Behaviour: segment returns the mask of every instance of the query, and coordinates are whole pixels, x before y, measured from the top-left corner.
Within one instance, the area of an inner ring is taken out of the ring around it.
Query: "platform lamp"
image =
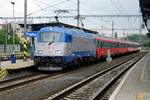
[[[13,24],[12,31],[12,35],[13,41],[12,39],[13,45],[12,43],[13,47],[13,49],[12,47],[13,51],[12,49],[13,53],[14,53],[14,48],[15,50],[14,45],[14,30],[15,18],[15,11],[14,10],[15,2],[11,2],[11,3],[13,6]]]

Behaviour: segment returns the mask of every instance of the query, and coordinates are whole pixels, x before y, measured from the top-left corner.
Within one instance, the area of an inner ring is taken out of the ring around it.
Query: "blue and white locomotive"
[[[95,58],[96,56],[96,52],[95,39],[91,33],[85,32],[81,30],[77,29],[73,29],[62,27],[58,27],[54,26],[56,27],[45,27],[39,30],[37,37],[35,39],[35,46],[34,59],[35,65],[37,65],[39,70],[60,70],[64,68],[65,67],[71,66],[72,64],[75,65],[82,61],[91,60]]]

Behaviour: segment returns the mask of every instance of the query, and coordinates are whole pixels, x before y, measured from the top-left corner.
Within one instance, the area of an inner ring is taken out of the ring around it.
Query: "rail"
[[[52,95],[48,98],[46,99],[49,100],[57,100],[61,98],[67,98],[68,96],[69,95],[74,93],[76,94],[75,91],[80,89],[84,86],[91,88],[89,86],[85,86],[88,84],[99,77],[104,75],[108,73],[112,73],[110,71],[115,69],[119,67],[120,66],[127,64],[128,67],[124,70],[119,73],[119,75],[118,75],[111,80],[107,83],[105,84],[107,85],[103,85],[105,86],[101,88],[101,91],[97,91],[99,92],[95,94],[94,97],[92,95],[92,99],[95,99],[96,100],[97,96],[98,95],[100,94],[112,83],[121,75],[127,71],[127,69],[128,69],[132,66],[139,60],[140,60],[141,57],[135,57],[134,59],[136,60],[131,59],[119,64],[117,64],[113,66],[112,67],[105,70],[97,73],[92,76],[89,77],[69,87],[53,95]],[[80,97],[76,97],[79,99],[80,99]],[[74,97],[75,95],[73,95],[73,99]],[[85,94],[86,95],[88,93],[85,93]],[[88,96],[87,99],[89,98]],[[85,91],[87,92],[89,91]],[[83,94],[83,91],[82,92]],[[85,96],[84,97],[85,99]]]

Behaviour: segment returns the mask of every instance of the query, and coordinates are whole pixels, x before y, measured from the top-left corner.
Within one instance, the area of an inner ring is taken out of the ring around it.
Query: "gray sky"
[[[81,6],[81,14],[116,14],[138,14],[139,10],[139,1],[137,0],[80,0]],[[51,7],[47,9],[34,14],[31,16],[48,15],[54,15],[53,11],[51,10],[56,10],[57,8],[64,9],[76,9],[77,0],[28,0],[28,14],[46,7],[50,5],[53,5],[64,1],[64,3],[59,4],[54,7]],[[0,3],[0,16],[12,16],[12,4],[9,2],[14,1],[15,3],[15,15],[18,16],[23,16],[23,6],[24,0],[1,0]],[[66,15],[74,14],[77,12],[73,11]]]
[[[81,15],[119,15],[139,15],[139,0],[80,0],[80,4],[81,10],[80,8]],[[76,9],[77,7],[77,0],[28,0],[28,14],[30,14],[30,16],[50,16],[55,15],[57,14],[53,12],[56,10],[61,9],[65,9],[69,10],[69,13],[65,14],[59,14],[62,15],[76,15],[77,13]],[[120,29],[127,28],[139,28],[139,19],[137,18],[129,18],[131,19],[123,18],[104,18],[101,20],[97,18],[98,19],[89,18],[85,18],[87,19],[83,20],[84,24],[85,24],[85,28],[92,29],[100,29],[103,27],[104,28],[111,28],[111,24],[113,20],[114,22],[114,28],[122,28]],[[12,4],[9,2],[14,1],[15,3],[15,16],[24,16],[24,0],[1,0],[0,3],[0,16],[4,17],[7,16],[11,17],[12,15]],[[59,19],[63,22],[71,24],[76,25],[76,21],[71,19],[65,20],[67,19]],[[133,31],[135,30],[126,32],[122,31],[116,31],[121,34],[119,35],[122,36],[123,34],[124,33],[138,33],[138,31]],[[106,30],[105,32],[103,29],[103,32],[108,34],[111,35],[111,31]],[[100,31],[98,31],[102,33],[101,29]],[[51,6],[51,5],[55,5],[56,6]],[[46,7],[48,8],[46,9],[43,8],[47,8]],[[41,9],[45,9],[43,10],[41,10]],[[43,22],[43,20],[40,21]]]

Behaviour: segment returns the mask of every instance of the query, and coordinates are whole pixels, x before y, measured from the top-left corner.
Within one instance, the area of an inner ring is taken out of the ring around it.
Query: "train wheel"
[[[78,58],[73,61],[73,65],[76,67],[79,67],[80,65],[80,60]]]

